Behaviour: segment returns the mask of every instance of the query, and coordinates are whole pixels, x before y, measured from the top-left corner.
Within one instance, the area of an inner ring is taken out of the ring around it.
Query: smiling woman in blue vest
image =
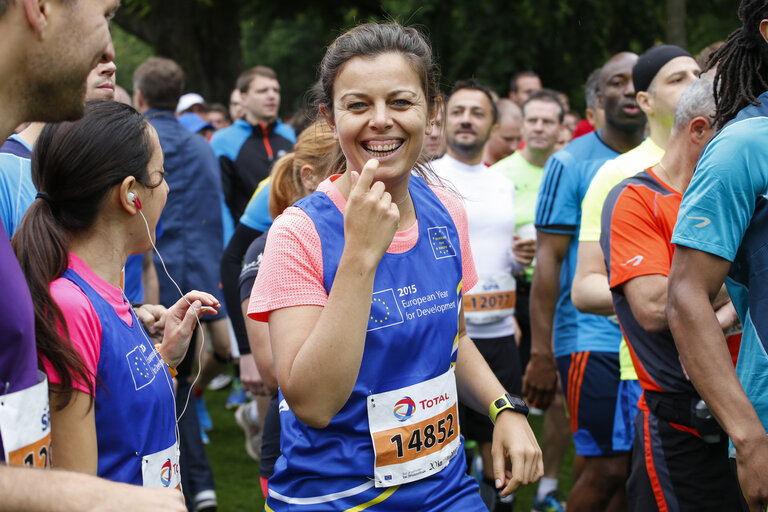
[[[317,92],[319,111],[338,139],[345,158],[338,164],[338,174],[321,183],[316,192],[287,209],[272,227],[250,303],[249,316],[268,321],[281,399],[282,453],[269,484],[267,511],[386,510],[485,511],[474,480],[467,476],[457,415],[457,394],[479,411],[490,412],[496,421],[493,447],[496,484],[506,494],[541,477],[541,453],[524,415],[525,406],[507,395],[465,332],[461,297],[478,280],[468,243],[466,215],[455,194],[424,179],[430,173],[420,162],[425,135],[431,132],[438,106],[436,72],[428,42],[415,30],[395,24],[365,24],[340,36],[329,48],[321,64]]]
[[[32,157],[32,177],[38,194],[12,241],[33,296],[38,351],[51,385],[52,454],[55,466],[102,476],[113,480],[148,486],[176,487],[179,480],[172,372],[186,352],[197,317],[205,313],[214,313],[219,304],[212,295],[192,291],[158,318],[156,327],[165,326],[161,344],[154,346],[120,287],[121,271],[129,254],[141,254],[152,248],[155,227],[169,191],[163,176],[163,156],[155,130],[133,108],[112,101],[88,102],[85,115],[80,121],[46,125]]]

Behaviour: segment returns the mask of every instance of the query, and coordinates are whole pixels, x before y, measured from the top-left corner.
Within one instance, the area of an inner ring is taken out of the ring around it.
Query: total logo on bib
[[[395,404],[394,411],[394,415],[397,420],[402,422],[408,420],[412,416],[415,411],[415,404],[413,400],[409,397],[404,397]]]
[[[168,487],[180,489],[180,473],[178,444],[174,443],[173,445],[166,449],[143,457],[142,464],[142,474],[143,486],[148,487]]]
[[[161,482],[164,487],[169,487],[171,483],[172,479],[173,471],[173,463],[169,457],[163,465],[162,464],[160,476]]]

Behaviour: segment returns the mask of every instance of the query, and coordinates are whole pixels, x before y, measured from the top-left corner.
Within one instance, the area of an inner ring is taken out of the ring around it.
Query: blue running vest
[[[144,336],[141,325],[135,313],[132,326],[127,325],[117,314],[113,307],[76,272],[69,268],[62,274],[82,290],[95,310],[102,327],[102,335],[94,400],[98,455],[98,476],[114,481],[156,487],[170,485],[171,481],[178,479],[178,466],[169,461],[154,481],[144,482],[142,475],[143,457],[163,451],[175,445],[175,409],[171,376],[164,362],[155,348]]]
[[[417,244],[405,253],[384,255],[376,270],[370,315],[361,367],[351,396],[325,429],[315,429],[298,421],[280,393],[281,445],[282,454],[276,463],[274,476],[270,480],[266,511],[342,511],[352,509],[377,511],[485,511],[475,480],[467,476],[462,439],[457,453],[442,470],[418,481],[391,487],[375,487],[373,480],[374,456],[367,407],[368,396],[424,382],[444,374],[455,364],[458,344],[458,326],[462,289],[462,264],[458,232],[450,215],[437,196],[421,178],[411,176],[409,188],[418,220],[419,231]],[[325,193],[317,192],[295,203],[312,219],[321,240],[325,290],[330,292],[344,247],[343,215]],[[413,396],[414,406],[419,407],[422,397]],[[397,417],[398,409],[391,411]]]

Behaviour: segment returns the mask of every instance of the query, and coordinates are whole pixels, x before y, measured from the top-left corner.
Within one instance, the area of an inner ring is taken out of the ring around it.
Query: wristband
[[[178,372],[177,371],[174,367],[171,367],[163,358],[163,361],[166,365],[168,368],[172,378],[177,376]],[[156,349],[162,360],[162,356],[160,353],[160,349],[161,345],[162,344],[158,343],[154,345]]]
[[[505,393],[505,394],[493,401],[489,407],[489,416],[492,422],[495,423],[499,413],[504,410],[508,409],[520,414],[522,414],[527,417],[529,409],[525,401],[520,397]]]

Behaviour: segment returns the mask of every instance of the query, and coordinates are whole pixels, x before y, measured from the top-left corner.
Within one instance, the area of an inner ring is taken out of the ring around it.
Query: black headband
[[[639,57],[632,71],[632,76],[635,92],[646,91],[661,68],[670,61],[675,58],[683,56],[692,57],[687,51],[677,46],[671,45],[658,45],[649,49]]]

